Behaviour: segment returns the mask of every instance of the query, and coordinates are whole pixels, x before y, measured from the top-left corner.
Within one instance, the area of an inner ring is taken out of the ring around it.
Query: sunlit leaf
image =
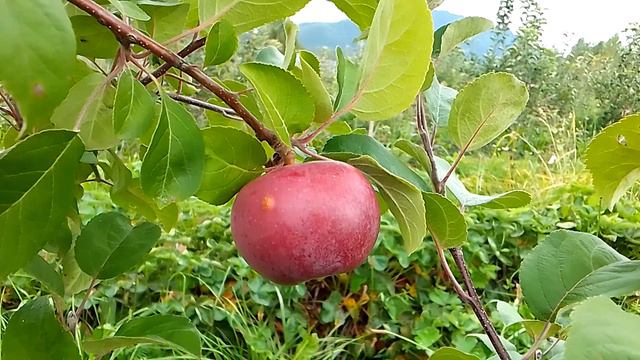
[[[299,29],[298,25],[289,20],[284,21],[285,43],[285,51],[283,64],[283,68],[291,70],[291,68],[295,65],[296,59],[296,48],[297,36]]]
[[[357,65],[345,57],[341,48],[337,48],[336,52],[337,62],[337,73],[338,93],[335,98],[334,107],[335,111],[338,111],[349,105],[358,90],[358,85],[360,74]]]
[[[429,89],[425,91],[426,107],[428,110],[432,120],[436,122],[439,126],[447,126],[452,104],[458,93],[456,90],[443,85],[438,81],[437,77],[434,76],[433,80]]]
[[[319,75],[307,59],[310,55],[304,56],[301,52],[300,57],[300,66],[301,66],[299,79],[312,97],[315,105],[315,113],[314,122],[321,123],[330,118],[333,112],[332,100]]]
[[[449,135],[455,144],[470,151],[480,148],[489,143],[508,128],[517,118],[524,109],[528,101],[529,96],[525,84],[509,73],[489,73],[476,79],[462,89],[454,101],[452,106],[448,125]]]
[[[151,4],[147,1],[138,1],[138,5],[143,5],[142,9],[151,17],[150,21],[144,23],[147,31],[156,41],[163,43],[182,33],[185,27],[188,12],[190,7],[189,4],[181,3],[177,1],[167,2],[161,5],[156,3]],[[176,46],[174,43],[172,46]]]
[[[378,4],[378,0],[329,0],[336,5],[336,7],[346,14],[354,23],[358,25],[360,29],[364,31],[369,28],[373,19]]]
[[[587,166],[592,174],[594,187],[602,195],[605,206],[611,210],[628,189],[640,179],[640,115],[631,115],[606,128],[592,140],[587,150],[585,160]]]
[[[310,1],[308,0],[199,0],[199,16],[201,24],[212,24],[218,20],[223,19],[233,24],[239,34],[262,25],[293,15],[301,9]]]
[[[291,73],[281,68],[261,63],[249,63],[241,65],[240,69],[253,85],[260,100],[266,116],[265,120],[266,126],[275,131],[283,142],[290,144],[289,134],[300,133],[309,127],[314,117],[315,111],[313,100],[300,81]]]
[[[431,360],[481,360],[477,356],[465,353],[454,348],[440,348],[432,354],[429,358]]]
[[[444,55],[460,44],[473,37],[492,28],[493,24],[490,20],[480,17],[475,17],[466,17],[443,26],[436,31],[435,36],[434,49],[433,51],[435,55]]]
[[[234,28],[233,25],[226,21],[220,21],[212,27],[207,37],[205,48],[205,55],[204,66],[219,65],[229,60],[235,53],[238,47],[238,37]]]
[[[381,0],[376,11],[369,34],[362,61],[361,70],[362,71],[357,91],[351,104],[344,108],[350,110],[358,117],[364,120],[384,120],[399,114],[411,105],[422,86],[429,69],[433,40],[433,28],[431,15],[425,0]]]

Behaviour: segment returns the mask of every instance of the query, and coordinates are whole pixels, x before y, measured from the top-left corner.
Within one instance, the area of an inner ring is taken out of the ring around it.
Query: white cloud
[[[603,41],[620,32],[634,22],[640,21],[640,0],[607,0],[604,7],[602,1],[590,0],[539,0],[545,11],[547,22],[544,38],[545,44],[562,48],[582,37],[591,42]],[[499,6],[499,0],[446,0],[440,9],[464,16],[482,16],[494,20]],[[293,21],[298,23],[311,22],[335,22],[347,18],[332,3],[326,0],[312,0],[306,7],[293,17]],[[520,10],[516,9],[516,14]]]

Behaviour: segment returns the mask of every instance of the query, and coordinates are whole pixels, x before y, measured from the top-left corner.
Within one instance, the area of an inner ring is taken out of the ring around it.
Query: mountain
[[[360,30],[354,23],[349,20],[332,23],[323,23],[319,22],[307,23],[303,23],[299,25],[300,29],[298,36],[298,40],[301,45],[309,50],[314,51],[324,48],[334,49],[339,46],[348,52],[355,52],[357,49],[354,41],[360,34]],[[481,56],[487,53],[492,48],[492,32],[486,32],[475,37],[461,47],[466,53]],[[434,30],[442,26],[463,18],[462,16],[445,11],[436,10],[432,12],[434,23]],[[513,34],[509,34],[507,42],[509,45],[514,39]]]

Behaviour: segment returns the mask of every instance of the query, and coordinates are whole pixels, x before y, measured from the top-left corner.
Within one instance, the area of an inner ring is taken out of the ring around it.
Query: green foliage
[[[362,69],[357,90],[349,105],[341,110],[349,109],[362,120],[384,120],[396,115],[409,107],[413,101],[416,93],[421,89],[431,60],[425,55],[431,53],[433,43],[432,22],[430,11],[423,0],[408,0],[400,2],[381,0],[376,10],[362,60]]]
[[[98,279],[109,279],[121,274],[139,262],[150,250],[160,237],[160,229],[157,225],[146,222],[133,227],[127,217],[119,213],[111,212],[97,215],[85,226],[78,237],[74,248],[76,260],[83,272]]]
[[[13,315],[8,323],[7,328],[2,340],[2,353],[4,357],[15,359],[49,359],[53,357],[63,359],[81,359],[70,332],[65,331],[55,317],[54,311],[47,297],[40,297],[26,303]],[[34,336],[33,330],[37,329],[39,336]]]
[[[633,340],[633,334],[640,330],[640,317],[626,313],[618,308],[615,304],[605,298],[599,297],[584,302],[575,309],[571,316],[572,326],[567,339],[564,360],[577,360],[592,357],[624,359],[633,359],[640,350],[637,342]]]
[[[202,130],[205,141],[205,167],[203,180],[196,196],[202,200],[214,205],[222,205],[229,201],[245,184],[259,176],[263,170],[263,166],[267,159],[263,148],[259,141],[246,133],[232,128],[217,126],[213,126]]]
[[[70,86],[70,78],[74,69],[74,63],[76,50],[74,33],[62,3],[57,1],[42,0],[23,2],[5,0],[0,3],[0,54],[0,61],[3,65],[0,69],[0,82],[13,96],[19,105],[27,123],[26,128],[31,132],[47,128],[53,111],[64,98]]]
[[[140,172],[140,179],[142,188],[147,195],[167,198],[173,200],[183,200],[197,192],[202,179],[204,168],[204,141],[192,114],[181,105],[167,96],[163,94],[159,122],[153,134],[153,138],[145,155]]]
[[[590,144],[585,157],[586,164],[592,174],[594,186],[603,197],[603,203],[611,210],[615,204],[632,185],[640,179],[640,115],[632,115],[621,120],[603,130]]]
[[[75,133],[63,130],[51,130],[38,133],[27,138],[10,149],[0,160],[0,182],[3,186],[3,190],[0,194],[0,228],[0,246],[3,250],[0,254],[0,277],[4,277],[26,265],[48,241],[70,241],[71,234],[66,224],[66,217],[72,211],[75,176],[77,164],[84,150],[82,143]]]
[[[163,358],[268,359],[414,358],[499,359],[488,335],[479,333],[492,325],[512,359],[519,359],[535,343],[552,359],[585,357],[594,341],[593,321],[602,323],[604,336],[611,337],[614,319],[632,333],[638,320],[597,296],[628,297],[615,300],[625,311],[640,312],[636,296],[639,249],[638,202],[621,198],[635,180],[633,115],[607,130],[589,147],[587,159],[599,195],[588,188],[578,157],[583,142],[615,113],[631,113],[626,105],[602,106],[609,72],[614,67],[618,77],[610,88],[618,97],[637,88],[633,76],[639,53],[635,43],[625,47],[614,41],[598,47],[577,46],[567,58],[541,46],[541,10],[535,0],[525,0],[525,23],[512,49],[490,54],[483,62],[468,58],[455,48],[465,40],[491,27],[487,19],[466,18],[433,32],[430,10],[443,1],[406,0],[334,1],[362,30],[358,45],[364,52],[350,59],[338,48],[335,59],[298,48],[297,26],[287,19],[309,0],[235,0],[23,2],[0,1],[0,99],[4,151],[0,155],[0,349],[6,358]],[[230,231],[230,203],[244,185],[274,168],[325,156],[354,165],[366,175],[379,197],[382,215],[378,242],[366,262],[352,272],[288,287],[274,285],[253,271],[236,251]],[[457,266],[452,275],[476,286],[484,305],[452,293],[447,249],[453,248]],[[487,308],[492,322],[481,327],[468,305]],[[612,340],[612,352],[623,358],[631,350],[630,340]],[[506,29],[512,1],[504,0],[497,29]],[[591,76],[575,87],[577,73]],[[535,120],[546,125],[544,135],[533,125]],[[599,194],[603,194],[609,212],[600,208]],[[524,110],[521,122],[503,135]],[[522,128],[534,131],[532,138],[522,136]],[[525,183],[535,195],[517,189]]]
[[[491,73],[478,78],[461,90],[452,105],[448,123],[448,131],[454,143],[461,148],[466,147],[469,151],[478,149],[486,145],[507,129],[513,123],[524,108],[528,100],[528,93],[525,84],[512,75],[504,73]]]
[[[640,261],[631,261],[618,253],[597,237],[588,234],[566,231],[559,231],[552,234],[532,251],[523,262],[521,268],[521,277],[524,296],[531,311],[536,317],[542,320],[552,321],[561,308],[576,302],[598,295],[619,296],[628,295],[640,289],[640,283],[636,280],[640,265]]]

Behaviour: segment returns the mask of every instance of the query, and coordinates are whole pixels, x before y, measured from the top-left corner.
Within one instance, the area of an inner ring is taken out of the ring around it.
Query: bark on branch
[[[95,18],[112,32],[118,41],[128,50],[132,44],[138,45],[146,49],[164,61],[171,67],[175,68],[191,76],[194,80],[214,94],[230,107],[241,118],[251,127],[259,140],[266,141],[279,155],[286,165],[294,162],[295,156],[293,150],[279,139],[275,133],[265,127],[240,101],[236,94],[226,89],[214,81],[199,68],[185,61],[182,57],[123,21],[98,4],[91,0],[68,0],[68,1]]]

